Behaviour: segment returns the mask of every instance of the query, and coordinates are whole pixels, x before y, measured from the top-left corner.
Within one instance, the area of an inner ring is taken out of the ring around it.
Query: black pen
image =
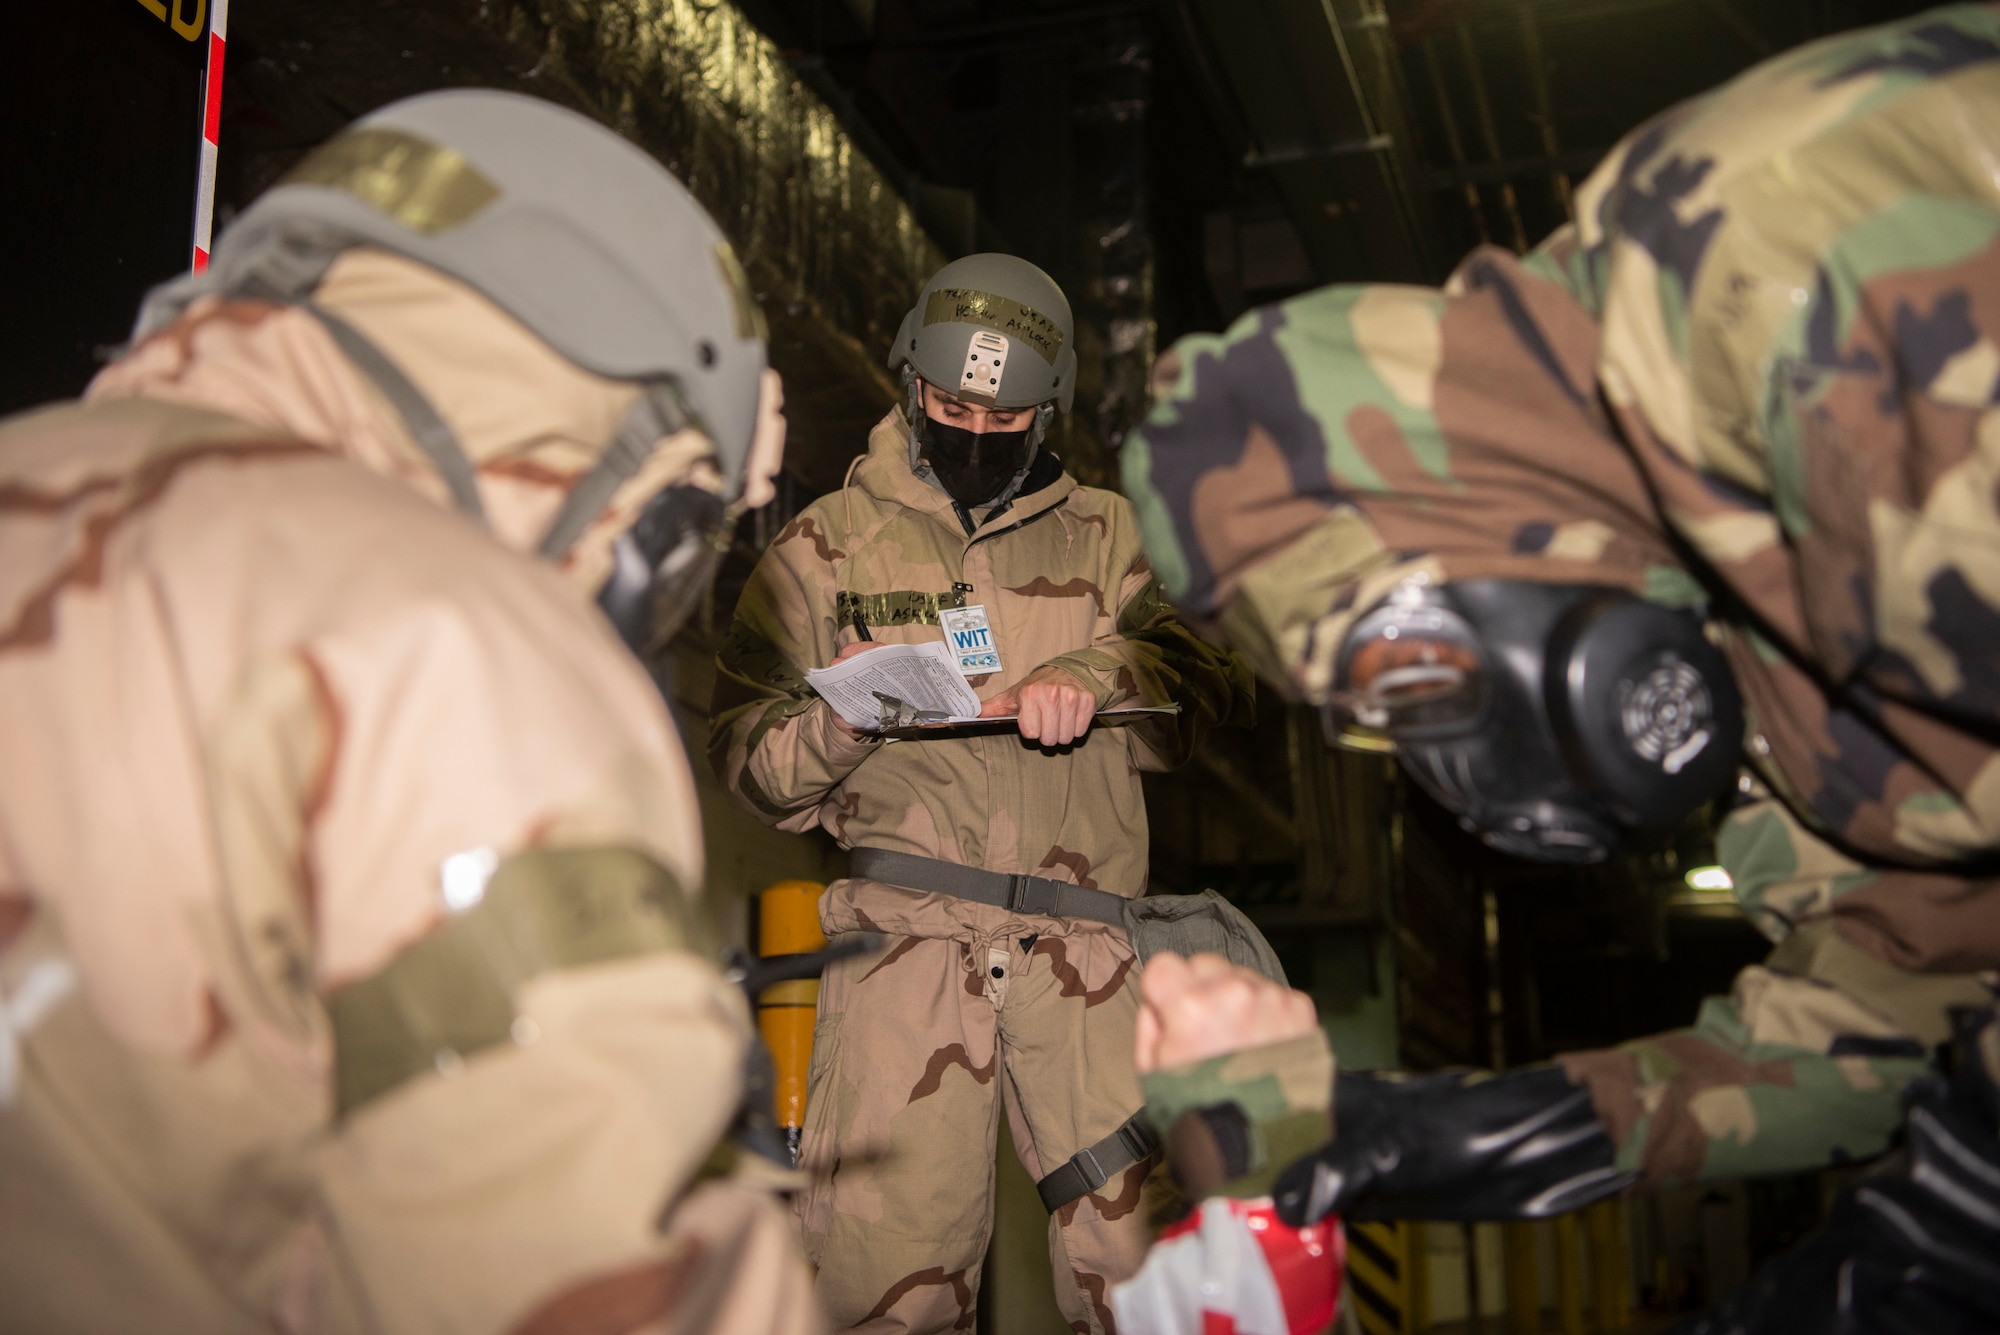
[[[872,638],[861,612],[857,609],[853,615],[853,625],[857,633],[859,642],[872,642]]]

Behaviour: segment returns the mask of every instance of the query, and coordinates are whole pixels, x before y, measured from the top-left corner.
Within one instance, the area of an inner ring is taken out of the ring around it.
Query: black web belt
[[[1020,913],[1063,918],[1082,918],[1121,927],[1125,926],[1125,897],[1049,878],[993,872],[937,859],[886,850],[862,847],[851,850],[849,873],[855,877],[918,890],[940,893]]]
[[[1098,1142],[1078,1152],[1038,1182],[1037,1189],[1045,1208],[1052,1214],[1071,1201],[1096,1191],[1132,1165],[1148,1159],[1158,1147],[1158,1142],[1142,1110],[1135,1113],[1111,1133]]]

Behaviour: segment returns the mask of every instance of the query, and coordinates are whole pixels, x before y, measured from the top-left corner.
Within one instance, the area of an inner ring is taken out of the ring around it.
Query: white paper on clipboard
[[[961,721],[978,717],[981,705],[958,668],[956,656],[943,642],[884,645],[827,668],[808,670],[807,681],[854,728],[870,731],[881,730],[884,696],[902,702],[912,710],[942,714],[946,720]]]

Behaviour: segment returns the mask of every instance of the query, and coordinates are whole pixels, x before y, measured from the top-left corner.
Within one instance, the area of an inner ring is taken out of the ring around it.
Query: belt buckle
[[[1010,875],[1009,906],[1013,912],[1055,917],[1059,902],[1059,889],[1052,883],[1047,883],[1044,879],[1023,874]]]
[[[1086,1194],[1096,1192],[1108,1182],[1110,1176],[1101,1165],[1094,1154],[1094,1146],[1078,1151],[1071,1160],[1086,1183]]]
[[[1120,1127],[1117,1134],[1122,1147],[1130,1154],[1135,1162],[1142,1161],[1151,1157],[1159,1147],[1158,1142],[1148,1125],[1141,1121],[1129,1121]]]

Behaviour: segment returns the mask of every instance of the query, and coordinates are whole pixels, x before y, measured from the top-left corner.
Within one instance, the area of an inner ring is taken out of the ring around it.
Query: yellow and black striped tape
[[[1411,1246],[1415,1231],[1411,1224],[1350,1222],[1346,1226],[1349,1301],[1366,1335],[1411,1335],[1417,1329],[1413,1298]]]

